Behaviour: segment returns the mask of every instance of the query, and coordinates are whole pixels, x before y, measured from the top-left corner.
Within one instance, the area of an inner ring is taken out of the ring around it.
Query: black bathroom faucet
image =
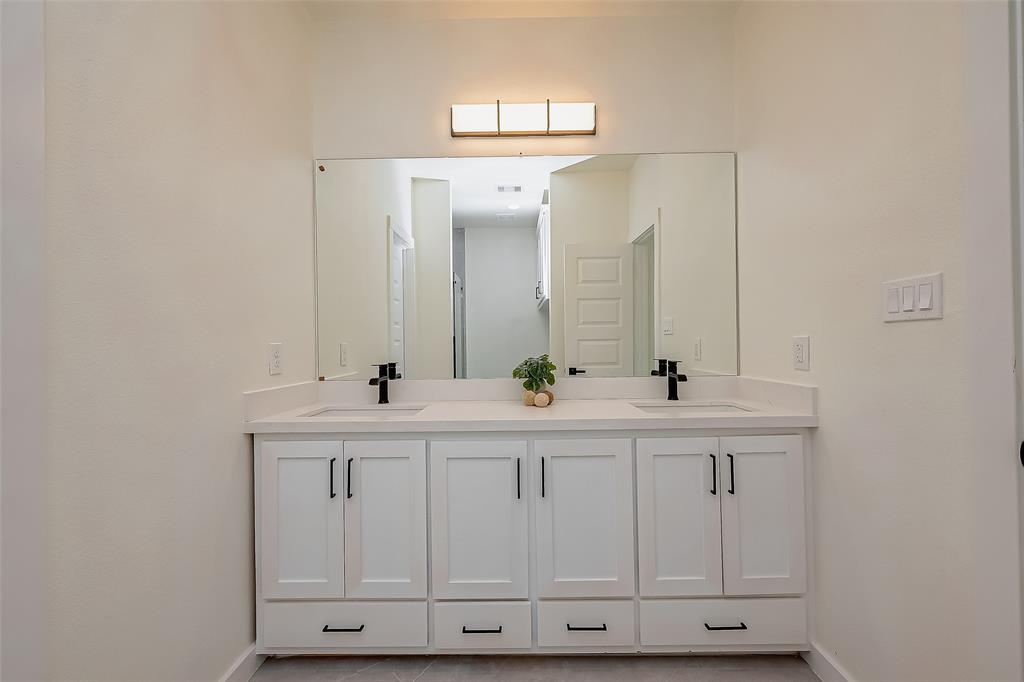
[[[378,404],[389,404],[388,384],[390,380],[401,379],[403,375],[396,373],[397,363],[388,363],[373,365],[378,368],[379,375],[369,380],[369,385],[378,387]]]
[[[650,371],[652,376],[665,376],[668,380],[668,393],[667,400],[678,401],[678,381],[686,382],[688,380],[686,375],[678,372],[678,361],[663,359],[656,359],[658,363],[658,369]]]

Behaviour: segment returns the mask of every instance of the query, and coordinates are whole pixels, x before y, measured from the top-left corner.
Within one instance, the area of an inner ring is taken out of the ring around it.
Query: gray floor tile
[[[520,682],[813,682],[818,679],[801,658],[790,656],[525,656],[383,656],[291,657],[267,660],[253,678],[253,682]]]

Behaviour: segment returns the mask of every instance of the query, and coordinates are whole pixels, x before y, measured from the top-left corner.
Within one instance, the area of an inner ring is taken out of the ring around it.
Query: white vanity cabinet
[[[722,547],[725,593],[731,595],[799,594],[806,590],[804,462],[801,437],[797,436],[744,436],[720,438],[720,449],[725,458],[720,461],[720,478],[725,491],[721,496],[723,543]]]
[[[427,597],[426,536],[426,450],[424,440],[347,442],[344,447],[346,474],[345,503],[345,595],[354,598],[423,598]]]
[[[431,447],[432,586],[434,598],[441,599],[526,599],[529,595],[528,535],[527,440],[475,440],[471,441],[433,441]]]
[[[339,493],[342,483],[340,464],[343,454],[342,443],[337,441],[265,441],[261,447],[259,473],[260,486],[257,491],[260,552],[261,595],[265,598],[322,598],[341,597],[344,593],[343,550],[343,498]]]
[[[639,580],[641,596],[691,596],[723,594],[721,516],[721,487],[718,472],[719,438],[642,438],[637,440],[637,469]]]
[[[634,595],[634,571],[632,443],[628,438],[537,440],[534,445],[534,475],[538,484],[533,493],[536,512],[536,564],[538,594],[542,598],[581,597],[626,597]]]
[[[321,433],[256,435],[257,651],[261,654],[340,653],[615,653],[727,651],[791,651],[807,649],[804,471],[803,435],[732,435],[669,429],[652,433],[609,430],[605,433],[543,432],[355,434],[351,437]]]
[[[741,436],[724,438],[640,438],[637,442],[639,557],[641,597],[725,595],[738,596],[801,594],[805,589],[804,466],[800,436]]]

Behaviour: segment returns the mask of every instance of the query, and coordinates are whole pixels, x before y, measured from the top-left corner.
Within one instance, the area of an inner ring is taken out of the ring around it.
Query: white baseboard
[[[256,645],[255,642],[249,646],[245,650],[225,673],[220,678],[220,682],[248,682],[265,660],[265,656],[256,654]]]
[[[809,650],[801,654],[816,675],[824,682],[855,682],[854,678],[828,653],[816,642],[811,641]]]

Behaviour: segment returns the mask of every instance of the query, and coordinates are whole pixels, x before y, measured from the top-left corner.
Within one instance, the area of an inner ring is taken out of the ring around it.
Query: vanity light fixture
[[[596,103],[568,102],[506,103],[497,100],[492,104],[455,104],[451,106],[451,137],[497,137],[596,135]]]

